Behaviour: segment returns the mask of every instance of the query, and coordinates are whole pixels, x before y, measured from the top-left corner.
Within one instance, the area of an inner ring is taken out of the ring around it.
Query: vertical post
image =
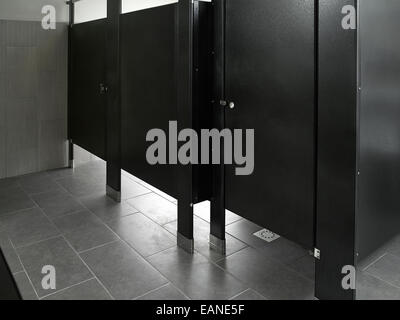
[[[349,300],[355,299],[355,290],[343,288],[342,281],[345,275],[341,273],[344,266],[355,266],[356,255],[355,242],[356,180],[357,172],[357,30],[343,28],[341,24],[345,16],[342,12],[343,6],[350,5],[357,9],[357,0],[319,0],[318,41],[318,153],[316,239],[316,246],[320,251],[320,258],[316,263],[315,296],[320,299]]]
[[[74,165],[74,149],[73,142],[71,138],[71,126],[70,128],[71,123],[70,114],[72,99],[72,28],[74,24],[75,9],[74,6],[74,0],[67,1],[69,8],[69,15],[68,38],[68,82],[67,80],[68,86],[68,116],[67,115],[68,121],[67,129],[68,131],[68,167],[73,169]]]
[[[176,24],[177,22],[177,50],[176,54],[177,72],[177,90],[178,112],[178,126],[180,130],[186,128],[192,128],[193,124],[193,28],[193,5],[192,0],[179,0],[178,4]],[[194,253],[193,224],[193,169],[191,165],[183,166],[179,164],[178,171],[178,240],[178,246],[182,248],[190,253]]]
[[[225,0],[214,0],[214,32],[215,36],[214,41],[214,90],[213,94],[214,98],[213,109],[213,124],[214,128],[221,130],[225,128],[225,108],[220,106],[220,101],[225,100]],[[220,165],[213,165],[212,172],[213,177],[212,182],[211,216],[210,221],[210,248],[222,254],[226,254],[225,225],[225,167],[223,164],[223,158]],[[222,158],[224,154],[224,147],[222,143],[220,153]]]
[[[107,195],[119,203],[121,200],[121,167],[122,163],[121,156],[121,73],[120,50],[120,30],[121,0],[107,0],[107,27],[106,36],[107,78],[107,114],[106,147],[107,171]]]

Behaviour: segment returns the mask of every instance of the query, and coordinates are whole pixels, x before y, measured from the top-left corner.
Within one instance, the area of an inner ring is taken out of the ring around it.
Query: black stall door
[[[74,25],[71,30],[72,43],[71,46],[71,93],[69,107],[69,138],[73,140],[73,143],[78,145],[99,157],[105,160],[106,144],[106,89],[105,80],[106,76],[105,72],[106,68],[106,33],[107,19],[102,19]]]
[[[315,21],[314,0],[226,0],[225,51],[225,75],[226,97],[229,102],[234,102],[234,109],[226,108],[226,126],[231,129],[255,129],[255,170],[251,176],[235,176],[235,166],[228,166],[226,174],[226,201],[228,209],[291,240],[310,248],[314,246],[315,124],[315,35],[314,27]]]

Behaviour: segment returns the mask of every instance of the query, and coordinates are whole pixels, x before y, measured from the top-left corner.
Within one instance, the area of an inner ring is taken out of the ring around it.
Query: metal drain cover
[[[270,230],[264,229],[259,231],[255,233],[254,232],[254,237],[255,236],[265,241],[269,242],[269,243],[274,241],[275,240],[276,240],[281,237]]]

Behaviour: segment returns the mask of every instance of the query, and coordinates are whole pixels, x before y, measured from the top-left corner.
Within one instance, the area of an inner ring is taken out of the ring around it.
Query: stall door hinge
[[[321,258],[321,251],[319,249],[315,248],[314,249],[313,255],[315,259],[320,260]]]

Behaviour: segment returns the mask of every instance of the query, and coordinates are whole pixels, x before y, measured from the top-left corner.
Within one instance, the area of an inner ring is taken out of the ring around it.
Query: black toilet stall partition
[[[188,246],[192,248],[193,236],[193,204],[210,199],[211,193],[211,169],[207,166],[150,165],[145,157],[149,142],[145,142],[147,133],[153,129],[161,129],[168,133],[169,121],[178,121],[179,129],[190,128],[197,130],[211,128],[212,96],[212,83],[210,75],[212,71],[212,4],[205,2],[181,1],[177,4],[171,4],[120,15],[120,1],[108,1],[108,18],[75,25],[71,25],[70,68],[69,140],[107,161],[107,190],[120,191],[120,170],[123,169],[175,198],[180,199],[178,211],[179,218],[178,230],[188,241]],[[183,70],[180,74],[185,74],[185,80],[178,78],[178,70]]]
[[[110,13],[107,19],[73,25],[71,29],[69,137],[75,143],[107,161],[112,148],[117,171],[123,169],[178,199],[178,228],[181,246],[193,251],[193,203],[211,199],[211,245],[222,252],[225,244],[225,208],[291,240],[314,252],[316,259],[315,296],[321,299],[355,299],[355,290],[342,287],[343,266],[356,266],[356,255],[364,257],[388,237],[382,236],[373,242],[366,236],[376,224],[390,228],[391,236],[398,230],[397,203],[391,195],[387,201],[370,195],[376,182],[390,187],[390,194],[395,195],[396,185],[386,174],[381,181],[372,169],[379,159],[367,146],[378,141],[374,137],[386,134],[374,125],[375,135],[369,135],[368,126],[389,116],[398,119],[387,97],[379,99],[387,104],[379,118],[375,117],[377,92],[370,88],[360,97],[358,72],[362,69],[358,48],[359,36],[367,33],[342,24],[343,18],[358,9],[356,0],[215,0],[211,3],[181,0],[177,3],[120,15],[118,11],[118,1],[109,2]],[[233,166],[150,166],[146,160],[146,133],[156,127],[167,132],[169,121],[178,121],[179,128],[255,129],[255,167],[252,176],[236,176]],[[372,46],[389,30],[380,30],[362,52],[376,51],[380,58],[371,69],[365,62],[364,81],[373,88],[377,84],[372,81],[385,59],[392,58],[383,42],[379,47]],[[369,17],[375,9],[369,0],[361,2],[363,17]],[[109,102],[121,114],[110,125],[109,113],[113,111]],[[393,163],[394,156],[381,152],[383,163]],[[385,0],[388,10],[396,10],[396,4],[391,0]],[[380,208],[386,221],[368,208]],[[113,47],[108,47],[111,32]],[[388,16],[386,12],[381,14],[381,20]],[[399,166],[392,165],[393,173]],[[110,100],[110,91],[116,96]],[[394,93],[388,96],[396,101]]]

